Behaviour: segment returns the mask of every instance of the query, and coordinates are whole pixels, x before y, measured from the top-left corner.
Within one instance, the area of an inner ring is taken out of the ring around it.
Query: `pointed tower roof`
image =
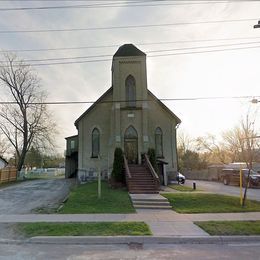
[[[135,46],[132,44],[125,44],[121,46],[120,46],[116,53],[115,53],[113,57],[118,57],[135,56],[146,56],[146,54],[140,50]]]

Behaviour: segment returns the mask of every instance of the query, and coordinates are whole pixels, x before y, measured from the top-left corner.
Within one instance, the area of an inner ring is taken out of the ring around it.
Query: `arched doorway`
[[[124,139],[124,149],[126,158],[129,164],[137,164],[138,162],[138,135],[136,130],[133,126],[129,126],[126,130],[125,132]]]

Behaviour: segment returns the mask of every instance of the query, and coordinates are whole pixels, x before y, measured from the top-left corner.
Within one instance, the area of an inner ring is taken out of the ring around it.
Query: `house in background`
[[[75,162],[77,165],[77,173],[79,180],[84,181],[90,180],[97,177],[97,170],[101,170],[103,178],[109,177],[112,169],[114,153],[115,147],[120,147],[124,152],[128,164],[134,173],[139,171],[132,167],[133,165],[137,166],[142,164],[142,155],[146,153],[149,148],[154,148],[156,152],[156,156],[161,165],[160,170],[161,175],[168,176],[170,179],[177,171],[176,129],[181,122],[179,118],[147,89],[146,54],[131,44],[125,44],[119,48],[113,57],[112,64],[112,86],[88,109],[74,122],[78,132],[78,136],[70,137],[67,138],[67,151],[70,151],[73,142],[77,143],[77,158],[71,158],[71,151],[66,158],[66,176],[68,177],[74,172],[75,168],[70,166]]]
[[[0,169],[2,169],[8,165],[8,163],[5,159],[0,156]]]

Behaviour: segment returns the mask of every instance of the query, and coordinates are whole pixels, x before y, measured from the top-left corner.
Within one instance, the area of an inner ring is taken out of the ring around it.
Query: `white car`
[[[179,172],[178,171],[176,178],[177,182],[183,184],[185,183],[185,179],[186,179],[184,175]]]

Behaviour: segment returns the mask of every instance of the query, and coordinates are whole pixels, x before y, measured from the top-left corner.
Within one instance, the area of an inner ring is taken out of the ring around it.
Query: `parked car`
[[[221,179],[222,182],[223,180],[224,185],[230,185],[228,184],[235,185],[240,185],[240,169],[237,169],[227,168],[222,170]],[[249,187],[253,187],[260,186],[260,174],[257,172],[253,170],[250,171],[249,182]],[[248,174],[249,169],[242,169],[242,186],[245,187],[247,182]]]
[[[185,183],[185,179],[186,179],[184,175],[179,172],[178,172],[176,176],[176,179],[178,183],[184,184]]]

